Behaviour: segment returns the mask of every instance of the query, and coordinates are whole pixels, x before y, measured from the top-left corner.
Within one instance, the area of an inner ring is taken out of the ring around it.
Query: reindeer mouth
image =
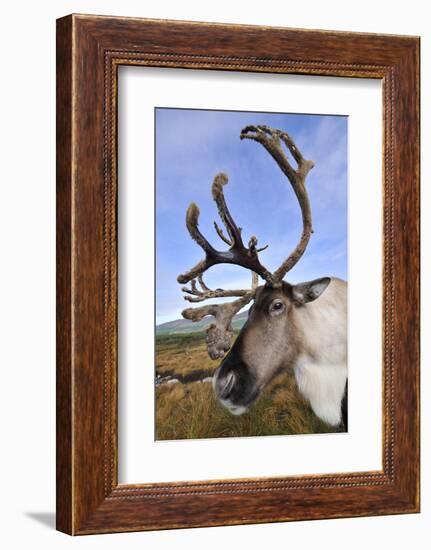
[[[231,404],[227,401],[220,400],[220,402],[231,414],[235,416],[239,416],[247,412],[248,411],[248,407],[244,406],[235,406]]]
[[[229,399],[224,400],[219,398],[219,402],[233,415],[238,416],[248,412],[250,407],[256,400],[259,394],[257,389],[244,403],[240,404],[236,404],[232,403]]]

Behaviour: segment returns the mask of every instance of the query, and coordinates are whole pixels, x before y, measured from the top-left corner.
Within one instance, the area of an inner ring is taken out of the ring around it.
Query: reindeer
[[[246,247],[243,241],[241,228],[237,226],[226,204],[223,189],[229,178],[223,173],[216,175],[212,185],[212,195],[227,234],[214,222],[215,230],[220,238],[229,248],[223,251],[215,249],[198,229],[199,209],[193,202],[187,210],[186,225],[191,238],[204,250],[205,258],[177,279],[180,284],[190,283],[190,287],[184,286],[185,299],[194,303],[213,298],[235,297],[235,301],[185,309],[182,313],[183,317],[195,322],[212,315],[216,321],[207,328],[206,340],[209,356],[214,360],[223,359],[213,378],[213,388],[218,401],[234,415],[243,414],[259,396],[270,381],[279,373],[287,369],[293,369],[299,391],[308,401],[315,414],[326,423],[343,431],[347,431],[347,283],[335,277],[325,277],[298,284],[291,284],[283,279],[303,255],[313,232],[311,211],[305,180],[314,163],[304,158],[292,139],[286,132],[265,126],[247,126],[241,131],[240,138],[253,140],[263,146],[276,162],[292,186],[301,208],[303,225],[302,235],[296,247],[275,272],[271,272],[259,261],[259,253],[267,247],[258,248],[258,239],[252,235]],[[234,264],[252,271],[252,288],[235,290],[211,289],[203,281],[203,273],[216,264]],[[247,320],[232,347],[233,331],[231,320],[243,307],[252,302]],[[297,165],[295,170],[287,157],[284,146],[289,150]],[[259,277],[265,282],[259,286]]]

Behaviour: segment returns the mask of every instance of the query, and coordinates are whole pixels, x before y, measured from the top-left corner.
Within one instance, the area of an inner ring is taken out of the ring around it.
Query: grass
[[[198,381],[211,375],[220,363],[209,359],[206,349],[204,332],[178,335],[161,335],[156,338],[156,372],[162,376],[172,376],[179,379],[182,383],[172,384],[161,384],[156,389],[156,439],[160,440],[279,435],[325,433],[336,431],[315,416],[308,404],[298,392],[293,373],[284,373],[275,378],[248,412],[240,416],[233,416],[217,402],[214,396],[211,383]]]
[[[164,335],[158,335],[156,338],[156,372],[162,376],[173,376],[184,382],[189,382],[211,376],[217,368],[219,363],[210,359],[208,355],[205,340],[205,333],[199,332],[197,333],[191,333]]]

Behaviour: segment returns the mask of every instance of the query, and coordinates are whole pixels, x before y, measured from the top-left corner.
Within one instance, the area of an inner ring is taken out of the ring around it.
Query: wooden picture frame
[[[72,15],[57,20],[57,529],[69,534],[82,534],[406,513],[419,512],[419,38],[415,37],[124,18]],[[121,65],[206,69],[381,79],[383,86],[384,169],[383,362],[383,469],[379,471],[289,477],[132,485],[119,485],[117,474],[117,262],[116,206],[117,188],[117,68]]]

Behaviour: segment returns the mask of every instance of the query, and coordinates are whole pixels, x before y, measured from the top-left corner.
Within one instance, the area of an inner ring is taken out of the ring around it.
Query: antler
[[[199,215],[199,209],[196,204],[192,203],[187,210],[186,221],[187,228],[192,238],[205,252],[205,258],[187,272],[178,276],[177,281],[183,284],[195,279],[210,267],[220,263],[235,264],[250,269],[259,275],[269,283],[272,283],[272,274],[259,262],[258,253],[267,247],[257,249],[258,240],[255,236],[251,237],[247,247],[243,244],[241,229],[236,224],[231,215],[226,203],[222,187],[227,184],[228,178],[226,174],[220,172],[215,178],[212,185],[212,195],[218,209],[219,215],[227,231],[227,237],[215,222],[215,228],[220,238],[231,247],[226,251],[216,250],[201,233],[198,227]]]
[[[208,352],[212,359],[221,359],[230,348],[233,335],[232,318],[255,297],[259,275],[271,286],[279,285],[287,272],[296,264],[303,254],[313,231],[310,205],[304,181],[315,163],[304,158],[289,135],[282,131],[261,125],[244,127],[240,135],[240,139],[251,139],[262,144],[275,160],[290,182],[298,199],[302,213],[303,231],[298,245],[276,271],[272,274],[259,262],[258,253],[268,247],[257,248],[257,238],[252,235],[246,248],[242,240],[241,230],[234,221],[227,206],[222,187],[228,183],[228,176],[221,172],[216,176],[212,185],[212,195],[218,209],[219,215],[226,229],[227,236],[215,221],[215,229],[220,239],[230,247],[227,251],[216,250],[198,229],[199,209],[193,202],[187,210],[186,221],[187,228],[192,238],[205,251],[205,257],[189,271],[178,276],[178,282],[184,284],[190,282],[190,287],[182,287],[185,299],[194,303],[213,298],[230,297],[239,297],[231,303],[205,305],[197,308],[187,308],[182,313],[183,317],[195,322],[202,320],[205,316],[212,315],[216,321],[208,327],[206,339]],[[251,269],[253,277],[251,290],[240,289],[236,290],[210,289],[203,280],[202,274],[212,266],[221,263],[234,264]],[[291,165],[282,146],[282,142],[287,147],[298,165],[296,171]]]
[[[232,320],[235,315],[254,298],[254,292],[249,292],[248,294],[232,302],[224,304],[211,304],[195,308],[190,308],[186,309],[182,312],[182,316],[186,319],[196,322],[209,315],[215,317],[215,322],[208,327],[206,337],[207,348],[210,358],[214,360],[222,358],[230,348],[233,335]]]
[[[182,316],[187,319],[196,322],[201,320],[206,316],[212,315],[216,320],[207,329],[206,340],[208,353],[211,359],[221,359],[230,348],[233,335],[233,329],[231,323],[234,316],[246,305],[254,298],[258,285],[258,275],[252,272],[252,288],[247,290],[243,289],[233,290],[216,289],[212,291],[205,283],[201,274],[197,279],[201,290],[198,289],[195,278],[191,282],[190,288],[186,287],[181,288],[183,292],[190,295],[184,297],[184,299],[190,302],[200,302],[211,298],[230,297],[234,297],[239,296],[240,298],[232,302],[221,304],[212,304],[195,308],[189,308],[182,311]]]
[[[182,311],[182,316],[186,319],[196,322],[201,320],[206,316],[213,316],[216,321],[207,328],[206,339],[207,347],[210,358],[214,360],[222,358],[229,349],[230,349],[233,335],[232,319],[238,312],[254,298],[257,288],[257,276],[253,276],[252,290],[225,291],[221,289],[212,292],[201,280],[200,284],[207,288],[207,296],[194,299],[184,297],[190,301],[201,301],[215,296],[208,293],[217,293],[217,297],[221,297],[239,295],[233,293],[245,293],[240,298],[232,302],[221,304],[211,304],[195,308],[189,308]]]
[[[192,202],[187,211],[186,224],[191,237],[205,251],[205,258],[185,274],[178,276],[177,280],[181,283],[190,282],[190,287],[184,286],[182,289],[185,294],[184,298],[190,302],[195,303],[213,298],[232,297],[240,297],[232,302],[220,304],[212,304],[195,308],[185,309],[182,313],[183,318],[196,322],[209,315],[213,316],[216,321],[207,328],[206,342],[209,355],[212,359],[221,359],[230,348],[233,335],[232,320],[235,315],[254,298],[258,284],[259,275],[268,282],[272,283],[272,274],[259,262],[258,253],[268,247],[257,248],[258,241],[255,236],[251,236],[247,248],[242,241],[241,228],[237,226],[227,206],[222,188],[228,181],[226,174],[220,173],[215,178],[212,185],[212,195],[217,206],[219,215],[226,229],[227,236],[215,221],[214,226],[219,238],[229,246],[228,251],[218,251],[211,245],[198,229],[199,208]],[[250,269],[252,273],[252,289],[225,290],[220,288],[213,290],[206,285],[203,279],[203,273],[210,267],[220,263],[236,264]]]
[[[305,180],[309,172],[314,166],[313,161],[304,159],[304,158],[292,139],[286,132],[263,125],[257,126],[247,126],[241,132],[240,139],[251,139],[258,142],[264,146],[277,163],[290,182],[297,197],[301,208],[303,224],[303,230],[299,243],[290,255],[272,275],[275,284],[281,281],[288,271],[292,269],[304,253],[313,232],[311,210],[306,188],[305,185]],[[296,170],[293,169],[282,147],[283,142],[291,153],[298,166]]]

